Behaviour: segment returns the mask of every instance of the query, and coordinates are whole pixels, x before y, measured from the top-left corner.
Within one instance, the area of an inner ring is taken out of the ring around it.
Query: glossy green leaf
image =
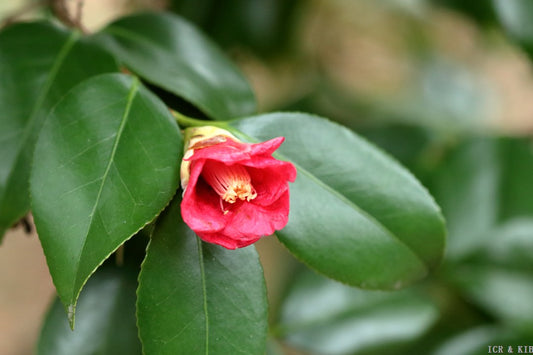
[[[175,200],[170,207],[160,218],[149,245],[146,258],[143,264],[139,284],[137,310],[139,332],[145,354],[263,354],[266,346],[267,316],[266,293],[262,269],[254,246],[235,250],[228,250],[216,245],[204,243],[182,222],[179,207],[179,201]]]
[[[502,221],[508,220],[519,216],[528,217],[533,217],[533,189],[531,189],[531,183],[533,180],[533,142],[528,138],[503,138],[498,141],[499,155],[501,162],[501,174],[500,211],[499,216]]]
[[[385,347],[418,338],[428,330],[438,319],[438,309],[430,300],[416,294],[413,290],[395,292],[367,291],[349,287],[315,274],[306,273],[293,284],[283,305],[279,328],[286,341],[297,348],[320,354],[349,354],[378,347]]]
[[[74,85],[91,76],[101,73],[118,70],[114,59],[108,54],[85,40],[76,32],[70,32],[45,22],[18,24],[8,27],[0,32],[0,143],[2,148],[0,152],[0,240],[7,229],[27,212],[30,206],[28,182],[30,171],[31,158],[38,133],[46,116],[53,105]]]
[[[486,233],[492,229],[497,222],[499,211],[499,189],[501,172],[497,146],[493,140],[486,138],[476,138],[462,144],[457,148],[439,169],[434,180],[433,192],[446,218],[449,235],[448,240],[448,256],[455,259],[466,255],[482,243]]]
[[[488,265],[472,265],[455,269],[455,278],[460,286],[466,293],[472,302],[479,305],[496,318],[516,328],[529,332],[529,334],[533,334],[533,305],[531,301],[533,298],[533,277],[531,272],[522,272],[515,270],[501,268]]]
[[[79,300],[77,309],[78,319],[75,330],[71,330],[67,320],[64,315],[64,309],[59,299],[54,302],[45,319],[38,345],[38,355],[90,355],[94,354],[109,355],[128,355],[141,354],[141,346],[137,332],[135,313],[135,305],[137,284],[136,280],[137,274],[135,268],[127,266],[119,267],[109,265],[101,268],[87,284]]]
[[[511,36],[516,39],[530,51],[533,51],[533,3],[529,0],[492,0],[497,15],[502,25]]]
[[[472,301],[484,308],[492,315],[518,328],[527,330],[533,335],[533,305],[531,301],[533,297],[533,257],[531,253],[533,249],[533,219],[526,219],[522,218],[510,221],[495,229],[491,233],[487,233],[483,244],[468,257],[461,265],[450,271],[450,278],[456,281]]]
[[[533,217],[533,191],[528,187],[533,179],[533,154],[530,141],[526,139],[502,138],[498,139],[474,137],[466,140],[458,145],[445,162],[435,173],[432,186],[434,194],[447,220],[449,233],[449,257],[456,259],[465,256],[486,243],[486,237],[498,223],[519,217]]]
[[[533,298],[533,278],[530,273],[525,273],[482,265],[484,266],[476,266],[459,268],[455,271],[460,273],[461,285],[472,301],[481,306],[489,313],[495,317],[518,328],[527,329],[533,335],[533,308],[531,301]]]
[[[168,109],[135,78],[120,74],[105,74],[87,80],[70,91],[53,110],[42,130],[37,142],[31,179],[32,206],[37,229],[56,289],[69,314],[69,318],[73,321],[76,300],[83,285],[96,268],[119,246],[150,221],[164,208],[175,192],[179,182],[179,165],[182,143],[180,132]]]
[[[531,257],[533,229],[533,195],[528,187],[533,178],[533,156],[528,139],[510,139],[471,138],[459,145],[435,176],[434,193],[442,207],[448,222],[450,233],[450,257],[454,258],[454,263],[447,268],[448,277],[456,282],[458,290],[464,293],[470,302],[479,306],[494,317],[511,325],[523,329],[533,329],[531,300],[533,296],[533,279],[530,275],[533,270],[533,258]]]
[[[489,345],[491,349],[490,353],[499,353],[498,346],[502,346],[502,354],[519,353],[519,346],[522,348],[521,352],[524,353],[524,346],[530,343],[530,338],[512,332],[507,328],[490,325],[486,325],[470,329],[451,338],[445,341],[431,353],[435,355],[485,355],[489,353]],[[509,347],[512,347],[512,352],[509,352]]]
[[[346,283],[372,289],[386,289],[399,288],[425,276],[429,270],[439,264],[443,252],[445,236],[444,224],[438,208],[429,194],[409,172],[376,148],[347,129],[316,116],[293,113],[275,113],[236,121],[231,124],[249,139],[262,141],[278,136],[287,137],[279,151],[279,158],[291,160],[298,167],[298,177],[291,187],[291,209],[287,226],[276,234],[293,254],[313,268],[328,276]]]
[[[181,97],[195,105],[210,117],[217,119],[228,119],[253,113],[255,109],[255,98],[248,83],[238,70],[212,42],[184,19],[170,14],[162,13],[145,13],[120,19],[106,27],[96,38],[113,53],[129,68],[144,79]]]
[[[487,265],[496,266],[517,270],[533,271],[533,241],[533,218],[516,218],[501,225],[486,233],[484,243],[475,250],[471,252],[467,260],[468,262],[483,263]]]

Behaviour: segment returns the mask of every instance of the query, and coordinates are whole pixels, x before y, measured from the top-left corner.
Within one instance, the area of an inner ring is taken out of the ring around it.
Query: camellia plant
[[[262,238],[278,238],[291,254],[317,273],[355,287],[373,290],[399,290],[423,278],[441,263],[445,242],[444,220],[434,200],[413,175],[392,158],[349,129],[318,116],[297,112],[256,113],[254,94],[241,73],[216,45],[183,18],[167,13],[142,13],[119,19],[90,36],[49,21],[10,24],[0,32],[0,235],[31,211],[58,297],[45,320],[38,348],[39,354],[125,353],[168,354],[264,354],[268,331],[268,309],[263,271],[253,243]]]

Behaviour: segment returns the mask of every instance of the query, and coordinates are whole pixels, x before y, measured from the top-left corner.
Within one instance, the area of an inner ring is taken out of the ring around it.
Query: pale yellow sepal
[[[188,184],[190,175],[190,161],[185,160],[191,157],[196,149],[200,149],[209,146],[225,142],[228,138],[238,142],[241,142],[228,131],[214,126],[202,126],[200,127],[190,127],[184,130],[184,136],[185,141],[184,146],[184,154],[180,169],[180,174],[181,186],[184,193]]]

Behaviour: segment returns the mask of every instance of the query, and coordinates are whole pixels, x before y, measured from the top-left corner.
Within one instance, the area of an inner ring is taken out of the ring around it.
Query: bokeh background
[[[256,92],[260,112],[295,110],[319,114],[343,124],[377,144],[411,170],[434,195],[448,221],[449,239],[446,257],[441,268],[422,283],[399,293],[384,293],[354,290],[310,273],[287,253],[275,238],[266,238],[257,244],[265,270],[271,306],[272,339],[269,354],[349,354],[414,353],[465,354],[486,353],[488,345],[533,345],[533,151],[530,139],[533,128],[533,75],[531,58],[533,38],[533,2],[525,0],[241,0],[87,0],[83,2],[82,22],[92,33],[119,16],[138,11],[167,9],[188,18],[214,39],[242,69]],[[37,236],[21,225],[8,232],[0,248],[0,354],[32,354],[38,338],[41,322],[55,293]],[[0,20],[3,26],[13,21],[51,17],[44,1],[14,0],[0,2]],[[65,1],[71,12],[77,11],[79,1]]]

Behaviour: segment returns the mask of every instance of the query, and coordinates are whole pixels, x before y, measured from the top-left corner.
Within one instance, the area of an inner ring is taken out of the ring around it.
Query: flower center
[[[231,204],[235,203],[239,199],[243,201],[245,200],[249,202],[257,197],[257,193],[251,183],[251,177],[245,168],[240,165],[233,165],[229,166],[215,161],[209,161],[205,163],[202,173],[202,176],[220,197],[224,201]]]

